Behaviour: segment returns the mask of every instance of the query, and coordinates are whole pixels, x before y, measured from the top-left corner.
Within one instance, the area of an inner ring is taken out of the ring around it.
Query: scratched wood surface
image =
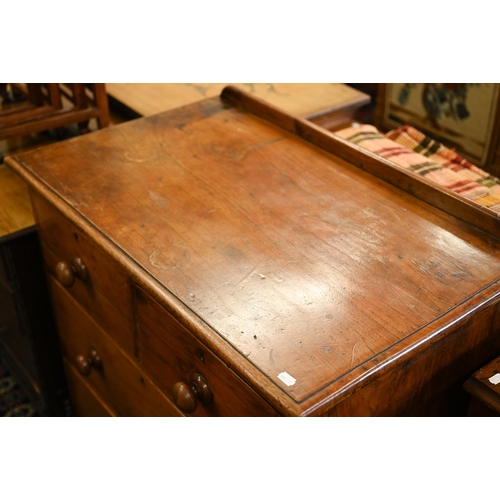
[[[361,106],[370,102],[370,97],[366,94],[344,84],[338,83],[249,83],[237,85],[242,89],[265,100],[265,101],[282,108],[294,115],[302,117],[313,116],[324,113],[333,108],[340,108],[355,104]],[[227,84],[221,83],[129,83],[107,83],[106,88],[108,94],[143,117],[166,111],[212,97],[218,96]]]
[[[147,272],[183,302],[292,399],[300,403],[334,381],[353,373],[362,375],[369,367],[385,361],[384,355],[500,278],[499,241],[387,184],[348,163],[251,114],[228,106],[214,98],[171,112],[134,121],[15,157],[10,163],[18,169],[31,171]],[[285,372],[297,381],[288,387],[278,376]]]

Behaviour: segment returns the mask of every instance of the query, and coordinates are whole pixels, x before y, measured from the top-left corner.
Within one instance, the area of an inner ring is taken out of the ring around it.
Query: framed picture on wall
[[[494,83],[393,83],[380,85],[377,100],[377,126],[385,131],[404,125],[409,125],[439,141],[476,165],[483,167],[495,159],[499,123],[499,94],[500,84]]]

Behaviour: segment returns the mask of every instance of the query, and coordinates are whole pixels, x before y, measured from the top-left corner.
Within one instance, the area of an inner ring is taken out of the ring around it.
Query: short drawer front
[[[135,354],[134,330],[132,308],[132,299],[130,282],[125,271],[108,255],[100,249],[76,227],[43,199],[34,193],[33,202],[37,218],[43,256],[49,273],[53,276],[57,276],[56,269],[61,263],[72,268],[73,283],[66,284],[66,289],[108,333],[114,337],[128,353]],[[75,258],[85,265],[85,275],[81,278],[75,263]]]
[[[180,416],[181,414],[162,392],[116,344],[53,278],[49,282],[63,354],[67,363],[84,377],[86,384],[111,408],[120,416]],[[79,397],[70,392],[72,400]],[[96,364],[96,354],[101,362]]]
[[[213,397],[211,403],[205,404],[197,398],[196,408],[183,412],[193,416],[278,416],[277,412],[186,329],[158,303],[141,289],[137,288],[136,295],[142,366],[155,379],[165,392],[175,401],[179,392],[179,383],[185,389],[196,395],[192,388],[193,381],[199,374],[207,385]]]

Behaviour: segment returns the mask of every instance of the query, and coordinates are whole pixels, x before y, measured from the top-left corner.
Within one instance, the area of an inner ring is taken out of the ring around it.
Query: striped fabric
[[[487,208],[500,214],[500,180],[474,165],[440,143],[426,136],[417,130],[409,126],[403,126],[384,135],[371,125],[358,125],[334,132],[335,134],[397,164],[402,167]]]

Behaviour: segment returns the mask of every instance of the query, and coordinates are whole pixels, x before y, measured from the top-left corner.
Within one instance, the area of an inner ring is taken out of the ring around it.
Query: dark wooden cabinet
[[[468,397],[461,387],[466,379],[500,351],[500,222],[497,215],[332,135],[311,122],[290,115],[233,87],[218,97],[9,158],[5,161],[29,183],[73,403],[79,415],[336,416],[466,415]]]
[[[0,350],[3,361],[19,377],[41,416],[66,416],[71,414],[68,393],[46,285],[38,238],[34,227],[0,239]]]
[[[17,375],[41,416],[63,416],[71,414],[69,399],[53,317],[45,277],[44,269],[38,237],[34,226],[27,196],[27,189],[19,178],[3,166],[0,169],[0,267],[0,356],[9,369]]]

